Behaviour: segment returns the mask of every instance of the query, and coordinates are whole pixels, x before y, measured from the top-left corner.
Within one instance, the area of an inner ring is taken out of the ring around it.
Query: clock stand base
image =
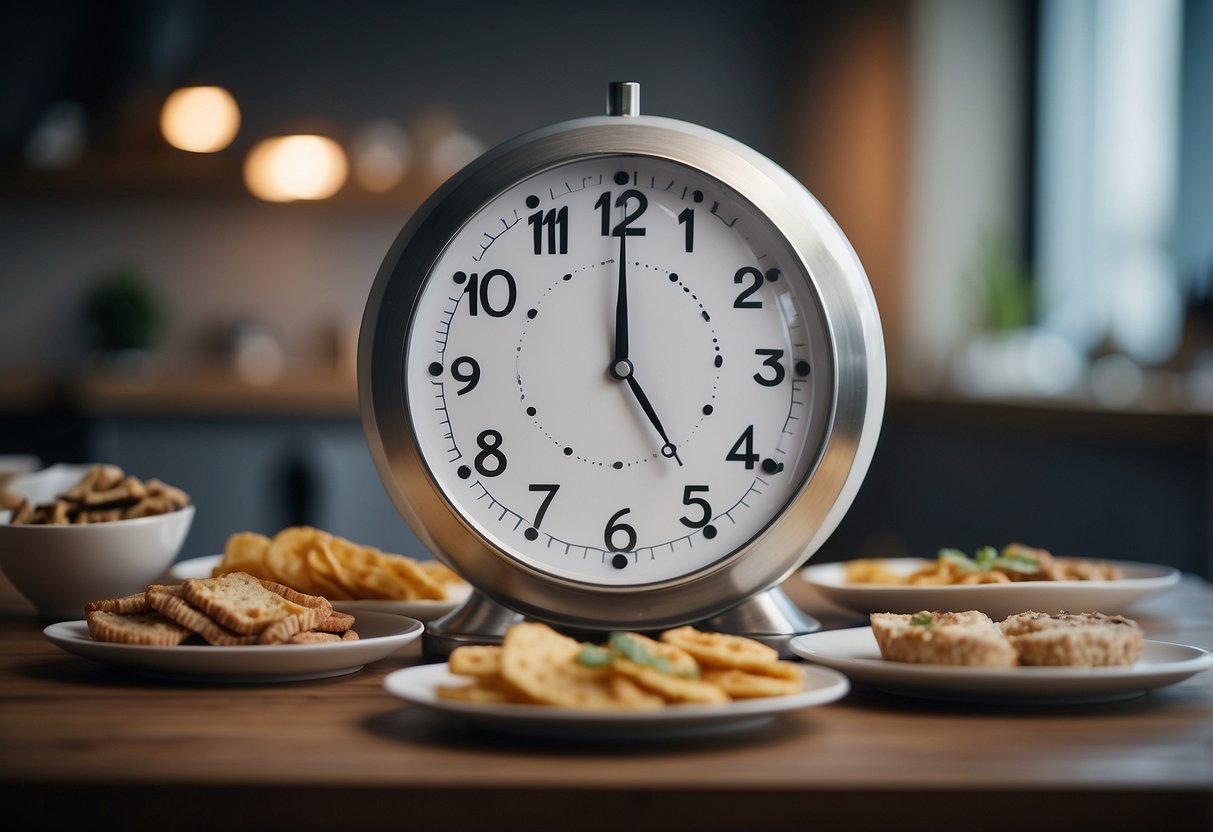
[[[793,658],[789,643],[794,637],[820,630],[820,623],[797,608],[779,587],[773,587],[717,615],[695,624],[698,629],[734,634],[754,639],[777,649],[782,658]],[[524,619],[520,614],[501,605],[474,590],[468,600],[449,614],[428,624],[422,639],[422,650],[428,656],[444,658],[456,648],[465,645],[500,644],[509,626]],[[594,638],[593,634],[580,631],[574,634],[581,638]]]

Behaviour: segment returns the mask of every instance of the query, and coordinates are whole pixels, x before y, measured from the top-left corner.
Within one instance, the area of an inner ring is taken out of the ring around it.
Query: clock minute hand
[[[628,361],[629,354],[628,306],[626,264],[626,234],[620,232],[619,239],[619,258],[617,300],[615,322],[615,344],[612,374],[621,379],[624,371],[620,363]]]
[[[652,404],[635,378],[634,374],[630,372],[624,378],[643,411],[663,441],[661,452],[663,456],[673,458],[681,468],[682,464],[678,456],[676,446],[670,441]]]

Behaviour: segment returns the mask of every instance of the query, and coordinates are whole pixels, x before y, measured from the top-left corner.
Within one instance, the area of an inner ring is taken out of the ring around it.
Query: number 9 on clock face
[[[782,235],[739,194],[704,173],[671,161],[640,155],[603,155],[563,163],[516,183],[479,208],[442,250],[419,287],[405,346],[405,406],[423,463],[445,498],[478,535],[523,566],[566,581],[624,586],[669,582],[712,569],[761,536],[812,476],[828,431],[835,360],[814,281]]]

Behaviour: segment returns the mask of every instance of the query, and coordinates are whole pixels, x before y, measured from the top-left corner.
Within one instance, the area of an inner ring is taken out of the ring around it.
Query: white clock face
[[[471,527],[506,555],[548,575],[596,585],[633,586],[676,580],[709,569],[760,535],[800,490],[817,461],[826,434],[834,365],[818,299],[802,264],[772,227],[732,190],[697,171],[668,161],[641,156],[600,156],[562,165],[511,187],[473,216],[440,255],[422,288],[409,330],[405,367],[406,404],[422,457],[442,492]]]

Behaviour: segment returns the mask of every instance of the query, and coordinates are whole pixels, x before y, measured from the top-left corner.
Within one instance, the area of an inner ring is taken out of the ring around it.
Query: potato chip
[[[683,677],[658,670],[650,666],[642,665],[623,657],[617,657],[611,665],[613,671],[628,678],[642,688],[674,703],[718,704],[728,702],[730,698],[720,687],[696,679]]]
[[[493,645],[468,645],[459,647],[452,651],[448,659],[448,665],[451,672],[457,675],[463,675],[477,677],[492,677],[499,676],[501,671],[501,647]]]
[[[574,661],[581,648],[579,642],[560,634],[543,624],[525,622],[511,627],[503,640],[501,656],[502,678],[513,688],[537,703],[577,709],[614,709],[616,705],[610,687],[611,669],[587,667]]]
[[[794,694],[803,688],[803,677],[798,671],[795,679],[777,678],[773,676],[753,673],[733,668],[708,668],[704,670],[702,678],[704,682],[717,686],[732,698],[736,699],[770,697]]]
[[[687,626],[664,632],[661,637],[662,642],[680,647],[692,656],[702,665],[727,668],[750,669],[778,661],[778,653],[775,649],[754,640],[729,634],[706,632]]]
[[[408,584],[419,598],[431,600],[442,600],[446,594],[442,584],[430,577],[420,566],[416,561],[397,555],[383,555],[382,559],[383,565],[394,575]]]
[[[269,538],[255,532],[240,532],[230,535],[226,543],[223,558],[213,571],[214,576],[240,571],[256,574],[260,571],[264,571],[263,560],[271,542]],[[259,576],[268,578],[268,575]]]
[[[461,580],[454,572],[438,562],[422,563],[400,555],[386,554],[372,547],[361,545],[312,527],[301,526],[284,529],[271,538],[251,532],[237,532],[228,538],[222,560],[213,570],[213,577],[240,571],[312,594],[321,594],[333,600],[446,600],[448,590]]]

